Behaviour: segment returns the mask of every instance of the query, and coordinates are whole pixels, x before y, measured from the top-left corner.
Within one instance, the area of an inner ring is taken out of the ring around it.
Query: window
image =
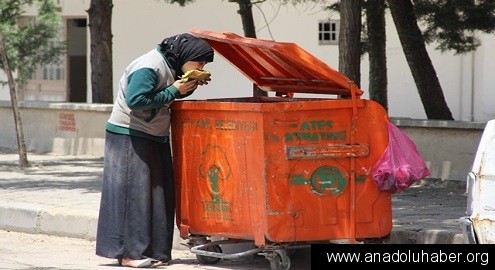
[[[340,26],[340,21],[336,20],[326,20],[324,21],[320,21],[319,23],[318,40],[320,45],[337,45],[338,43],[339,30]]]
[[[38,67],[31,76],[27,83],[19,88],[19,100],[61,101],[67,101],[66,60],[66,55],[61,55],[58,62],[43,65]],[[27,24],[34,23],[36,17],[29,17],[21,17],[19,23],[20,26],[26,26]],[[53,43],[65,39],[65,23],[64,28],[60,29],[58,36],[50,43]]]
[[[56,80],[65,80],[65,56],[61,54],[59,61],[55,63],[47,64],[38,68],[32,75],[31,79],[36,80],[43,80],[47,81]],[[22,26],[35,22],[35,17],[21,17],[20,20],[19,25]],[[62,38],[64,29],[60,29],[59,36],[55,38],[55,40],[49,43],[61,42]]]
[[[65,62],[63,61],[65,57],[64,55],[61,55],[58,62],[49,64],[45,64],[45,65],[40,67],[41,70],[37,70],[42,72],[37,74],[41,74],[41,78],[38,77],[38,79],[49,81],[50,80],[64,80],[65,78]]]

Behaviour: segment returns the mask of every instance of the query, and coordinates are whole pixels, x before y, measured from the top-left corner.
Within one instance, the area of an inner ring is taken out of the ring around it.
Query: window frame
[[[339,41],[340,24],[340,20],[326,19],[328,20],[320,20],[318,23],[318,39],[319,45],[338,45]],[[327,26],[329,27],[324,27]]]

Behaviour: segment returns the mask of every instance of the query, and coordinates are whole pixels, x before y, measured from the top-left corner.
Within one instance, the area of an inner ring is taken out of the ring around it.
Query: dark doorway
[[[68,87],[68,102],[87,102],[87,27],[87,19],[67,19],[67,41],[68,79],[67,85]]]

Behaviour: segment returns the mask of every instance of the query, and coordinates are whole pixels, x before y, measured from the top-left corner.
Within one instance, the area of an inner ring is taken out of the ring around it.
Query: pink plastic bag
[[[397,193],[401,192],[416,182],[430,175],[430,172],[422,157],[417,149],[416,145],[408,136],[392,123],[388,121],[389,144],[380,160],[373,166],[371,173],[376,185],[379,190],[388,191],[392,193]]]

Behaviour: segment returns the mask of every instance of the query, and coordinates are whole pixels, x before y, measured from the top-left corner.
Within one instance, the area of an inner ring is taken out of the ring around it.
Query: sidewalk
[[[0,151],[0,229],[5,230],[81,238],[91,240],[95,239],[100,196],[100,190],[102,170],[102,158],[87,156],[63,156],[27,154],[31,166],[27,168],[18,168],[18,153],[7,153]],[[466,200],[464,183],[459,181],[443,181],[427,180],[392,197],[394,226],[389,243],[446,244],[459,244],[465,242],[457,220],[465,214]],[[174,249],[188,249],[179,243],[185,243],[177,234]]]

